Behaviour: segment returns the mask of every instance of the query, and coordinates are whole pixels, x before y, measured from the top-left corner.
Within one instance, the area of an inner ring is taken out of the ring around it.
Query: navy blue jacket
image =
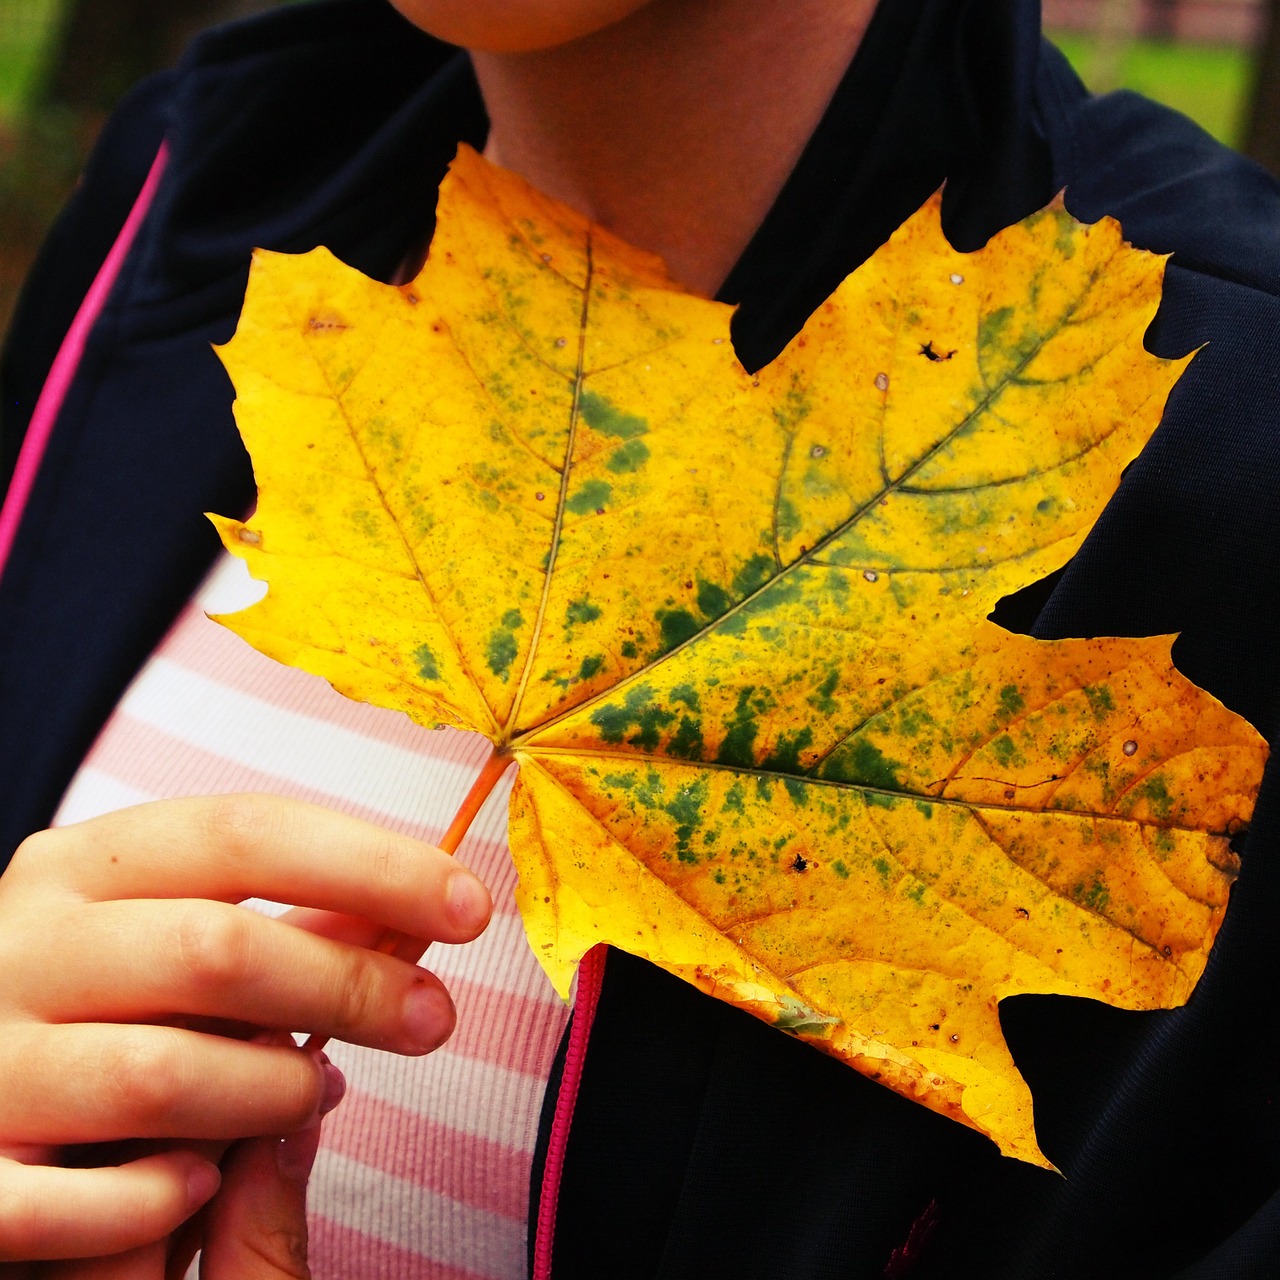
[[[567,1147],[553,1250],[556,1277],[1068,1278],[1280,1276],[1280,800],[1275,768],[1267,773],[1224,928],[1189,1007],[1137,1015],[1070,998],[1019,996],[1002,1004],[1003,1029],[1034,1095],[1040,1144],[1065,1177],[1005,1160],[983,1139],[626,955],[610,952]],[[90,339],[46,454],[0,588],[0,857],[48,820],[67,781],[130,678],[199,581],[218,548],[201,511],[242,512],[253,500],[252,476],[229,415],[231,389],[209,345],[231,336],[253,246],[300,252],[322,243],[367,273],[385,277],[432,224],[435,188],[460,139],[482,145],[487,124],[467,62],[371,0],[341,0],[283,10],[202,39],[179,69],[139,87],[112,124],[32,275],[3,361],[3,463],[10,468],[42,381],[79,300],[124,219],[163,137],[171,158],[148,217]],[[997,621],[1045,636],[1182,634],[1173,651],[1181,669],[1273,738],[1280,713],[1280,198],[1274,181],[1179,117],[1127,93],[1093,100],[1039,34],[1035,0],[884,0],[855,61],[793,175],[721,292],[740,305],[734,342],[749,367],[771,359],[817,304],[946,178],[945,226],[957,247],[970,249],[1066,187],[1068,208],[1087,221],[1112,213],[1137,245],[1174,255],[1148,347],[1170,357],[1209,343],[1171,395],[1164,422],[1068,568],[999,605]]]

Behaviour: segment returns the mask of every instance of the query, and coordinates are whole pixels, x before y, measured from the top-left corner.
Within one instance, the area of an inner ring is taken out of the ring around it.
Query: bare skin
[[[302,1277],[302,1178],[280,1173],[272,1135],[311,1135],[335,1090],[332,1074],[316,1056],[253,1032],[286,1027],[407,1053],[428,1053],[454,1025],[447,994],[423,969],[371,951],[387,927],[421,940],[467,941],[484,929],[490,905],[482,885],[439,851],[309,805],[259,798],[165,801],[32,838],[0,882],[0,1081],[0,1280],[164,1280],[167,1237],[204,1203],[207,1280]],[[488,154],[639,246],[662,255],[675,275],[703,293],[715,292],[778,194],[862,37],[874,0],[397,0],[404,14],[435,34],[469,45],[492,123]],[[60,1168],[60,1146],[145,1139],[150,1153],[117,1167]],[[251,896],[299,904],[283,922],[253,917],[229,904]],[[405,1017],[411,992],[426,1002],[415,1028]]]
[[[31,837],[18,851],[0,886],[0,1079],[0,1277],[56,1276],[76,1280],[121,1273],[140,1280],[164,1277],[164,1239],[218,1190],[219,1172],[210,1159],[238,1138],[309,1131],[341,1097],[342,1081],[336,1070],[277,1033],[284,1028],[415,1055],[428,1053],[446,1040],[454,1025],[453,1005],[439,980],[411,963],[370,950],[387,928],[423,941],[470,942],[486,925],[492,904],[482,882],[440,850],[316,806],[265,796],[160,801]],[[59,1168],[59,1147],[152,1139],[141,1158],[89,1168]],[[232,905],[250,896],[297,903],[300,909],[276,921]],[[98,1256],[140,1250],[132,1270],[118,1273]],[[243,1223],[249,1208],[225,1203],[234,1183],[214,1221]],[[87,1258],[48,1269],[25,1264],[59,1258]],[[212,1147],[186,1149],[163,1140],[206,1140]]]
[[[742,0],[653,0],[615,24],[554,47],[514,52],[473,51],[472,57],[492,124],[486,154],[636,245],[661,255],[676,278],[708,296],[717,290],[765,216],[798,159],[850,61],[875,7],[875,0],[751,0],[747,21]]]

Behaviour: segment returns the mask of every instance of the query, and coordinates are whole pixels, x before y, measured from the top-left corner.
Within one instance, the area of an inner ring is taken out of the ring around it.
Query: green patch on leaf
[[[565,627],[592,622],[601,616],[600,608],[591,603],[586,596],[573,601],[566,607],[565,616]]]
[[[517,656],[518,646],[515,637],[509,629],[501,628],[491,632],[486,649],[486,662],[491,672],[505,683],[509,678],[511,665]]]
[[[575,515],[583,515],[603,509],[611,496],[611,486],[599,479],[589,479],[565,502],[566,509]]]
[[[690,639],[701,629],[699,622],[686,610],[678,609],[661,611],[656,615],[660,626],[664,650],[669,650]]]
[[[607,469],[617,474],[638,472],[649,459],[649,451],[643,440],[635,439],[626,442],[609,457],[606,462]]]
[[[597,708],[591,715],[591,722],[600,730],[603,740],[610,743],[626,742],[649,750],[656,748],[660,740],[660,731],[674,720],[674,713],[653,704],[654,693],[651,686],[641,684],[627,690],[622,706],[606,705]]]
[[[428,644],[422,644],[412,652],[419,676],[423,679],[435,681],[441,678],[436,659]]]
[[[579,410],[584,421],[594,430],[622,440],[632,440],[647,433],[649,428],[644,418],[621,411],[606,398],[590,390],[583,390],[579,398]]]

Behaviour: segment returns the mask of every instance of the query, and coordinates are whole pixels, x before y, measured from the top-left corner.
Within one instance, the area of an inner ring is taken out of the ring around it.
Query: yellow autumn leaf
[[[1015,992],[1068,993],[1140,1010],[1187,1000],[1221,921],[1235,864],[1226,842],[1250,814],[1265,750],[1256,732],[1173,670],[1169,638],[1042,642],[1007,634],[984,619],[996,600],[1060,567],[1075,550],[1154,426],[1183,363],[1148,356],[1141,339],[1158,303],[1164,260],[1128,247],[1113,220],[1081,226],[1056,204],[965,255],[946,244],[935,198],[836,290],[779,358],[752,376],[738,364],[729,339],[730,308],[687,294],[659,264],[464,149],[445,183],[429,263],[410,285],[379,285],[320,250],[296,258],[258,254],[237,336],[223,349],[261,496],[250,521],[216,519],[226,545],[271,586],[263,602],[224,621],[264,653],[322,676],[346,695],[482,733],[519,766],[509,829],[530,943],[563,994],[584,951],[603,941],[645,957],[1041,1165],[1029,1094],[1000,1035],[997,1001]]]

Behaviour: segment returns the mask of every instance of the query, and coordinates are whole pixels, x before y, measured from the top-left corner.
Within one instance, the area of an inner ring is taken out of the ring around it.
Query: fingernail
[[[221,1173],[217,1166],[209,1162],[201,1160],[194,1164],[188,1173],[186,1182],[188,1213],[193,1213],[207,1202],[216,1193],[221,1181]]]
[[[446,993],[435,987],[422,985],[413,987],[405,1001],[402,1024],[406,1037],[415,1048],[425,1052],[433,1051],[446,1040],[452,1032],[455,1019],[454,1006]]]
[[[326,1056],[321,1054],[321,1062],[324,1080],[324,1092],[319,1106],[318,1115],[323,1116],[335,1109],[344,1096],[347,1088],[345,1077],[339,1068],[330,1062]]]
[[[321,1130],[318,1123],[279,1139],[276,1154],[278,1169],[283,1178],[296,1182],[305,1183],[310,1173],[317,1153]]]
[[[446,893],[447,909],[451,919],[458,928],[468,932],[479,930],[487,923],[491,908],[489,896],[481,882],[468,872],[456,869],[450,875]]]

